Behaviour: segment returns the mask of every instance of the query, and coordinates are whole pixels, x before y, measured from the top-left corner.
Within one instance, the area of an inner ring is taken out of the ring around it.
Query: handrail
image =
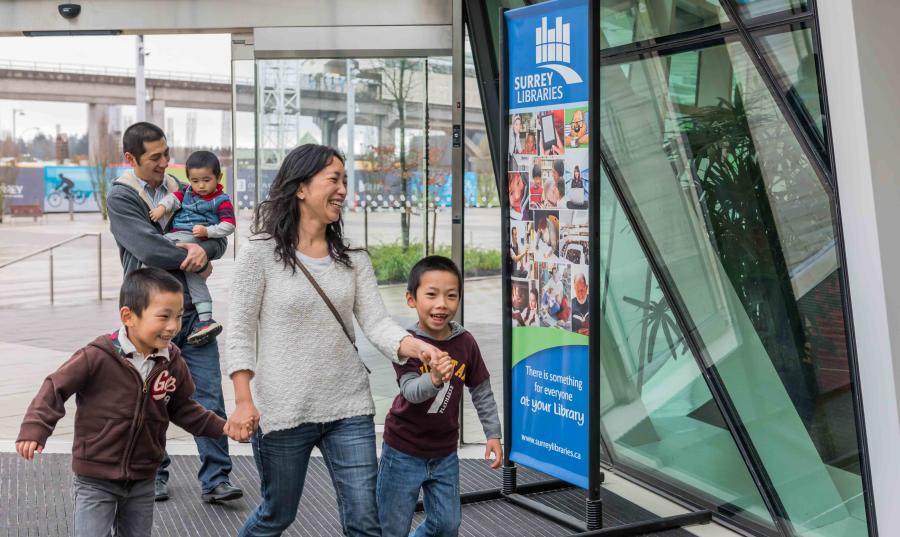
[[[50,300],[53,305],[55,300],[54,275],[54,265],[53,250],[57,248],[79,239],[90,236],[97,236],[97,262],[98,284],[98,300],[102,301],[102,234],[98,232],[87,232],[64,240],[4,263],[0,265],[1,269],[31,258],[49,251]]]

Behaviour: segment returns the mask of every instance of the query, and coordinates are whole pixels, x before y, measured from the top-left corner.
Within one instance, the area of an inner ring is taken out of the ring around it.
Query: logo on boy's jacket
[[[152,398],[155,400],[160,400],[166,397],[168,393],[174,392],[176,389],[176,378],[170,375],[168,371],[162,371],[156,378],[152,386]]]

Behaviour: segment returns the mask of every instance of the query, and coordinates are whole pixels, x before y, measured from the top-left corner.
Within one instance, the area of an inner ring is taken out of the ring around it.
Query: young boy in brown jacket
[[[170,341],[180,330],[183,304],[182,285],[172,275],[161,269],[143,268],[126,275],[120,292],[120,313],[122,327],[112,334],[102,335],[77,352],[56,371],[48,376],[26,412],[16,443],[17,453],[31,461],[35,452],[41,452],[59,419],[65,415],[64,401],[75,394],[77,403],[72,459],[74,478],[75,513],[74,536],[79,537],[109,535],[113,527],[117,537],[151,536],[154,503],[154,479],[165,449],[166,431],[170,420],[195,436],[221,437],[225,431],[225,421],[193,400],[194,384],[178,348]]]

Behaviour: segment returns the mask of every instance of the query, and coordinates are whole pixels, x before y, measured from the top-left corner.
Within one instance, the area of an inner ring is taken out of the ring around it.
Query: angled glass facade
[[[601,439],[604,461],[613,468],[713,511],[756,535],[843,537],[874,535],[874,526],[847,287],[829,143],[829,130],[814,3],[801,0],[598,0],[601,50],[593,67],[602,100],[590,109],[600,115],[600,179],[601,206],[591,211],[600,223],[601,311],[599,347],[591,350],[601,360]],[[489,2],[484,11],[491,19],[500,7],[518,7],[517,3]]]

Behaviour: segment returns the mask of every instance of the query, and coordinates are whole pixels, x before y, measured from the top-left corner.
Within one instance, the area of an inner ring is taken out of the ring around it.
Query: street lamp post
[[[13,108],[12,111],[12,139],[15,144],[17,139],[16,136],[16,117],[25,115],[25,111],[21,109]]]

